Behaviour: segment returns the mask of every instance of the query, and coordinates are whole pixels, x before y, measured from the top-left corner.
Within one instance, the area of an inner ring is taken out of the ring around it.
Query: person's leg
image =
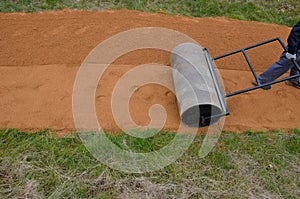
[[[283,52],[280,57],[279,61],[278,61],[273,64],[265,71],[260,75],[259,74],[258,80],[259,80],[261,84],[267,83],[273,81],[285,73],[293,66],[292,62],[288,59],[286,58],[285,53],[286,52]],[[295,72],[293,69],[293,73]]]
[[[290,80],[287,80],[285,83],[290,86],[296,87],[296,88],[300,89],[300,77],[297,77]],[[290,76],[298,75],[300,73],[296,66],[295,67],[292,63],[292,67],[290,72]],[[297,62],[299,66],[300,62],[300,53],[298,50],[297,54],[297,58],[296,62]]]
[[[297,75],[300,73],[296,66],[292,65],[291,71],[290,72],[290,76]],[[298,51],[297,54],[297,60],[296,60],[299,66],[300,62],[300,51]],[[290,81],[294,81],[295,82],[300,80],[300,78],[298,77],[296,78],[294,78]]]

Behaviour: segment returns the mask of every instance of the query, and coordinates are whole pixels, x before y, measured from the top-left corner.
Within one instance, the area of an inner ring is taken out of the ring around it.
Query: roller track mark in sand
[[[235,86],[239,84],[238,83],[236,80],[225,77],[223,77],[223,79],[224,81],[229,83]]]
[[[81,28],[78,28],[75,32],[76,35],[80,35],[86,32],[86,30],[87,32],[90,27],[89,26],[85,26]]]
[[[102,100],[100,99],[107,97],[104,95],[97,95],[96,98],[98,100]]]
[[[36,85],[35,85],[31,88],[34,90],[38,90],[41,86],[42,88],[43,84],[38,84]]]
[[[139,91],[139,89],[140,89],[138,85],[135,85],[131,87],[130,90],[130,91],[134,91],[134,93]]]
[[[56,35],[64,31],[64,30],[67,28],[63,25],[60,26],[55,28],[48,33],[53,36],[54,35]]]
[[[281,97],[286,98],[287,96],[286,90],[287,91],[286,89],[279,89],[281,90],[277,90],[276,93],[279,97]]]

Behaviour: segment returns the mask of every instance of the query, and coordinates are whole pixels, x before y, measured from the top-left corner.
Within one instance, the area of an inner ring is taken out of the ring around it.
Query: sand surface
[[[285,42],[291,28],[277,25],[246,21],[241,21],[223,18],[193,18],[178,16],[167,16],[160,14],[151,14],[128,10],[93,12],[63,10],[63,11],[28,14],[20,13],[0,14],[0,128],[16,128],[28,131],[33,131],[49,128],[62,133],[69,132],[75,129],[72,111],[72,95],[75,78],[81,64],[90,51],[103,41],[116,34],[126,30],[143,27],[161,27],[176,30],[187,35],[209,49],[212,57],[272,38],[281,37]],[[272,87],[270,91],[258,90],[229,98],[227,102],[231,115],[226,118],[224,130],[240,132],[247,129],[256,130],[300,128],[300,121],[298,116],[300,91],[281,83]],[[95,103],[98,121],[105,130],[116,131],[120,128],[115,124],[110,106],[111,94],[114,87],[119,78],[129,70],[141,64],[150,63],[158,63],[170,66],[169,53],[157,50],[149,49],[131,52],[119,58],[112,63],[105,72],[100,81],[96,92]],[[150,120],[147,110],[154,104],[160,104],[166,108],[167,118],[163,130],[174,130],[178,129],[179,119],[178,110],[175,95],[166,88],[156,85],[145,85],[136,90],[130,99],[130,113],[134,121],[140,125],[147,125]],[[250,87],[252,76],[241,54],[215,62],[222,75],[225,87],[227,93],[243,88]],[[272,44],[249,51],[249,56],[258,74],[279,58],[282,48],[277,44]]]

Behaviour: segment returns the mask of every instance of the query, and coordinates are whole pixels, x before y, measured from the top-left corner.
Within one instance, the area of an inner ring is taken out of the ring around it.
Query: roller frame
[[[226,104],[225,98],[231,97],[234,96],[254,90],[258,89],[275,84],[288,80],[298,77],[300,77],[300,74],[284,78],[263,84],[260,84],[258,80],[258,76],[248,56],[247,55],[246,51],[253,48],[274,42],[278,41],[284,50],[285,51],[287,51],[287,47],[282,40],[278,37],[268,40],[237,50],[212,58],[211,57],[207,48],[203,48],[203,51],[207,52],[206,53],[206,57],[210,71],[216,86],[218,96],[222,106],[224,112],[223,116],[229,115],[230,113]],[[233,55],[238,53],[242,53],[251,71],[253,76],[258,84],[259,85],[240,90],[227,94],[223,94],[223,93],[221,88],[215,71],[213,62],[216,60]],[[293,64],[298,70],[300,73],[300,67],[297,62],[293,59],[291,60]]]

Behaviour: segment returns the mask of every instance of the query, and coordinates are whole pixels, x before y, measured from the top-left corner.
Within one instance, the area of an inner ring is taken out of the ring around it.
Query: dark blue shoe
[[[269,86],[265,86],[261,88],[265,90],[270,90],[271,88],[270,84]],[[254,80],[253,78],[252,83],[254,86],[258,86],[258,85],[255,79]]]
[[[286,82],[285,80],[286,85],[293,86],[296,88],[300,89],[300,82],[298,81],[287,80]]]

